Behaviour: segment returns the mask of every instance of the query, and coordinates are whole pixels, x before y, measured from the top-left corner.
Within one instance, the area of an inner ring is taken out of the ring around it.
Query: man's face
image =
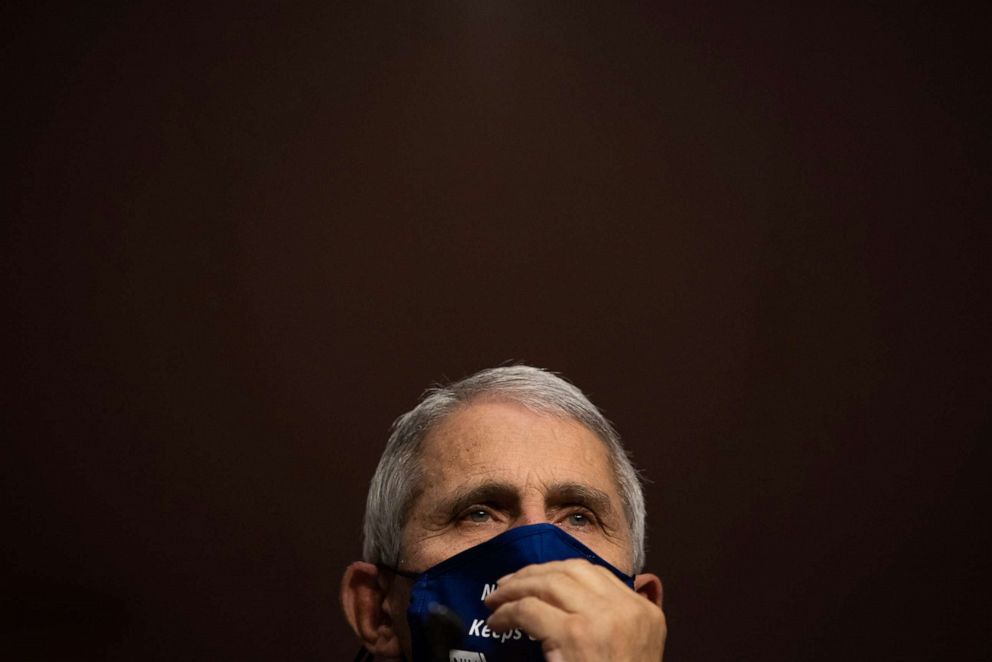
[[[628,529],[605,444],[593,433],[576,421],[533,412],[519,404],[495,400],[479,400],[452,413],[428,434],[422,449],[423,490],[413,504],[402,535],[400,568],[418,573],[456,554],[485,541],[513,527],[545,522],[557,525],[622,571],[632,573],[632,552]]]
[[[573,420],[533,412],[516,403],[492,399],[478,399],[450,414],[429,432],[421,448],[422,490],[411,505],[402,533],[398,569],[416,574],[514,527],[543,523],[557,525],[621,571],[632,574],[632,543],[606,446],[595,434]],[[588,623],[599,623],[602,607],[621,605],[605,636],[601,628],[596,640],[608,649],[614,644],[650,654],[618,657],[625,659],[660,659],[666,631],[661,606],[661,583],[655,575],[646,574],[635,577],[635,595],[608,573],[587,578],[590,584],[569,583],[569,592],[586,608],[583,618]],[[350,624],[372,652],[389,659],[411,658],[411,638],[406,616],[412,582],[406,577],[381,571],[369,563],[357,562],[348,567],[342,587],[342,601]],[[523,617],[499,608],[491,618],[503,618],[505,628],[525,628]],[[527,570],[531,579],[547,574],[549,566],[535,565]],[[565,636],[557,645],[579,645],[572,636]],[[500,596],[503,589],[497,589],[487,600]],[[505,590],[511,590],[514,579],[509,579]],[[518,590],[528,590],[524,584],[516,583]],[[567,612],[575,617],[581,610]]]

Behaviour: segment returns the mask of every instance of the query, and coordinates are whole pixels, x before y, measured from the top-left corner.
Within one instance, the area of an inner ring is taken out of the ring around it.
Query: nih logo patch
[[[459,650],[449,650],[449,662],[487,662],[484,654],[480,652],[474,652]]]

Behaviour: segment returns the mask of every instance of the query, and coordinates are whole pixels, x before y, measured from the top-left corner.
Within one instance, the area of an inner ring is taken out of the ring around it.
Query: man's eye
[[[586,512],[574,512],[567,515],[566,520],[569,525],[577,527],[584,527],[591,524],[591,519]]]
[[[464,520],[474,523],[484,523],[491,520],[491,515],[486,509],[474,509],[465,513],[463,517]]]

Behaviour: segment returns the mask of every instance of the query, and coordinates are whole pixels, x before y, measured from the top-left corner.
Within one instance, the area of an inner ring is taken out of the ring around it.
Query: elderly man
[[[547,371],[519,365],[485,370],[446,387],[430,389],[415,408],[397,420],[370,486],[364,528],[364,561],[351,564],[344,575],[340,596],[345,615],[370,657],[433,662],[437,657],[437,640],[445,630],[456,630],[441,654],[452,661],[546,659],[552,662],[661,661],[667,630],[661,606],[663,586],[656,575],[643,573],[645,512],[640,482],[612,426],[576,387]]]

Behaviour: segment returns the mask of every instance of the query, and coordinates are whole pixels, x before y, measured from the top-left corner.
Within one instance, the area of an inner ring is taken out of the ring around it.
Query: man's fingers
[[[584,559],[571,559],[562,561],[554,561],[527,566],[518,571],[503,578],[500,583],[504,580],[508,581],[552,573],[563,573],[587,585],[622,584],[612,572],[601,566],[596,565]]]
[[[532,565],[500,580],[498,589],[486,597],[486,604],[493,610],[503,604],[529,596],[534,596],[570,612],[577,612],[581,610],[596,609],[601,602],[610,600],[618,590],[626,593],[630,590],[609,571],[581,559]],[[591,602],[590,597],[600,598]]]
[[[490,609],[496,609],[504,604],[530,596],[538,598],[567,612],[575,612],[584,607],[589,608],[589,591],[571,576],[558,572],[544,574],[517,577],[501,583],[498,588],[486,597],[485,602]]]
[[[535,639],[543,641],[558,641],[561,637],[561,630],[568,615],[562,610],[543,601],[536,597],[529,596],[503,604],[491,614],[487,621],[488,627],[497,632],[505,632],[514,628],[519,628]]]

